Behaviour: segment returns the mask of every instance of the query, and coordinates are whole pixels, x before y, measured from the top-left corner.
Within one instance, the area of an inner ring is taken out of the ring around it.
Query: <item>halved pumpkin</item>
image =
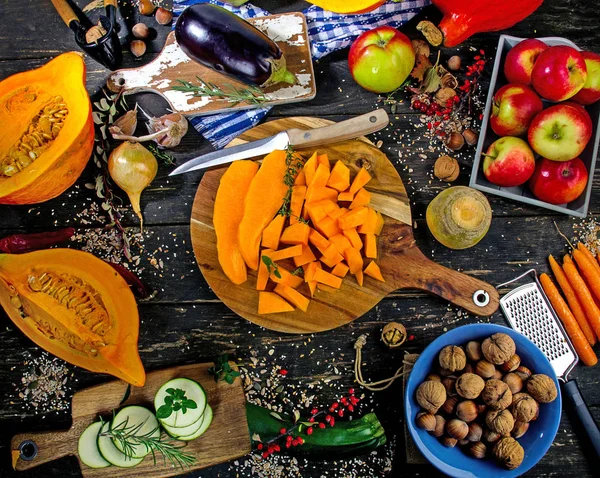
[[[40,68],[16,74],[0,82],[0,127],[2,131],[0,138],[0,204],[32,204],[46,201],[59,195],[75,183],[85,167],[91,155],[94,143],[94,130],[91,105],[85,86],[86,69],[82,54],[70,52],[60,55]]]
[[[21,331],[39,346],[60,358],[90,371],[111,374],[137,386],[143,386],[145,382],[145,372],[138,353],[139,316],[136,301],[125,280],[108,264],[89,253],[70,249],[51,249],[18,255],[0,253],[0,303],[10,318]]]
[[[309,2],[318,6],[325,10],[337,13],[350,14],[355,14],[369,12],[384,4],[386,0],[308,0]]]

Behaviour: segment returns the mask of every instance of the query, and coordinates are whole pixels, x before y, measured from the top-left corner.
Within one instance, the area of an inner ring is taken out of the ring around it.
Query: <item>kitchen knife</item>
[[[206,154],[190,160],[170,173],[171,176],[217,166],[239,160],[265,155],[275,150],[282,150],[291,145],[298,149],[333,143],[351,139],[378,131],[388,125],[389,118],[385,110],[378,109],[372,112],[344,121],[323,127],[306,130],[296,129],[290,129],[264,139],[247,143]]]

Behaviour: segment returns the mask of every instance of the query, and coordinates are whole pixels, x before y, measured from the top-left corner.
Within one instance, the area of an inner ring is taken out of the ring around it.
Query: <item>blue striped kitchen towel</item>
[[[362,33],[382,25],[389,25],[397,28],[408,21],[424,7],[430,4],[432,0],[419,0],[395,2],[389,1],[369,13],[346,15],[330,12],[313,5],[303,12],[306,17],[313,59],[317,60],[334,51],[348,47]],[[262,107],[249,110],[188,118],[195,129],[218,149],[222,148],[238,135],[256,125],[269,111],[271,107]],[[198,3],[210,3],[221,6],[244,18],[252,18],[270,15],[268,11],[248,3],[238,7],[215,0],[174,0],[174,20],[188,6]]]

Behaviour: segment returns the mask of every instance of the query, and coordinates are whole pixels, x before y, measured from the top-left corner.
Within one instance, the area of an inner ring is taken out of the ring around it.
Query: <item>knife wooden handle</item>
[[[71,7],[66,0],[51,0],[56,10],[64,21],[66,25],[70,27],[71,22],[75,21],[78,22],[78,18],[75,14]]]
[[[286,131],[289,137],[291,145],[298,148],[309,148],[315,146],[343,141],[352,139],[381,130],[387,126],[389,122],[389,118],[387,112],[381,108],[375,111],[347,120],[327,126],[309,130],[291,129]]]

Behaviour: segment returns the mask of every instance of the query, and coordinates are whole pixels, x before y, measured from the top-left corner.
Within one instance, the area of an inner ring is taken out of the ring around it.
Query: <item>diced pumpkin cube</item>
[[[309,208],[309,209],[313,207],[322,207],[326,214],[327,213],[334,210],[339,209],[339,206],[333,201],[329,199],[324,199],[318,201],[312,202],[306,206],[310,207]]]
[[[343,230],[351,228],[355,228],[363,224],[367,217],[368,213],[368,209],[365,207],[360,207],[349,211],[338,219],[338,226]]]
[[[307,311],[310,301],[307,297],[304,296],[294,289],[288,286],[282,284],[278,284],[273,291],[278,294],[285,299],[294,306],[305,312]]]
[[[309,241],[322,252],[324,250],[328,248],[330,244],[329,240],[314,229],[310,228]]]
[[[314,279],[314,273],[316,270],[321,268],[321,263],[317,261],[309,264],[305,269],[304,279],[308,286],[311,293],[311,297],[313,297],[315,292],[317,283]]]
[[[375,279],[380,281],[385,282],[380,269],[378,265],[377,265],[375,261],[371,261],[367,267],[365,268],[364,273]]]
[[[333,201],[337,201],[338,194],[336,190],[326,187],[315,187],[309,186],[305,199],[306,203],[311,203],[317,201],[325,199],[329,199]]]
[[[354,179],[350,187],[349,191],[354,194],[358,192],[362,188],[372,179],[371,176],[365,168],[361,167]]]
[[[314,224],[327,217],[327,213],[322,206],[317,206],[318,203],[312,203],[306,205],[304,209],[308,211],[308,216],[313,224]]]
[[[310,227],[306,223],[302,222],[298,222],[294,224],[287,227],[283,232],[279,241],[284,244],[302,244],[307,245],[310,231]]]
[[[342,255],[338,253],[334,258],[328,258],[324,256],[321,256],[320,261],[328,267],[332,268],[336,266],[336,265],[344,260],[343,256]]]
[[[327,213],[327,215],[336,221],[343,215],[347,212],[347,209],[338,207],[337,208]]]
[[[314,280],[318,282],[337,289],[341,288],[342,282],[342,278],[336,276],[322,269],[316,269],[314,276]]]
[[[360,250],[363,248],[363,243],[356,229],[357,228],[351,228],[343,230],[343,235],[348,238],[353,248]]]
[[[267,292],[261,291],[259,293],[258,310],[258,314],[281,313],[294,311],[294,307],[287,302],[281,297],[277,294],[273,292]]]
[[[340,251],[336,245],[332,243],[330,243],[330,244],[324,252],[323,250],[323,257],[331,259],[337,257],[340,253]]]
[[[265,290],[269,277],[269,273],[268,268],[264,262],[262,256],[264,255],[269,257],[273,250],[269,249],[265,249],[260,253],[259,262],[258,272],[257,279],[256,290]]]
[[[375,210],[371,208],[367,208],[367,217],[363,224],[358,227],[357,231],[362,234],[374,234],[377,226],[377,214]]]
[[[361,206],[365,206],[369,204],[371,197],[371,193],[362,187],[356,194],[352,202],[349,207],[350,210],[355,209]]]
[[[310,185],[317,168],[318,164],[317,157],[317,151],[305,163],[303,168],[305,175],[305,179],[306,185]]]
[[[343,255],[349,267],[350,273],[355,274],[359,271],[363,271],[363,259],[361,254],[359,250],[352,248],[344,250]]]
[[[364,253],[365,257],[373,259],[377,259],[377,240],[375,234],[366,234],[364,242]]]
[[[316,188],[325,187],[328,181],[330,174],[329,169],[329,165],[319,164],[312,179],[310,183],[308,184],[309,188]]]
[[[271,267],[271,273],[269,277],[273,282],[280,284],[284,284],[289,286],[293,288],[297,288],[305,281],[302,277],[292,274],[286,269],[282,265],[277,265],[277,267]],[[280,277],[276,277],[278,276],[274,273],[277,271]]]
[[[278,214],[264,230],[262,236],[262,246],[270,249],[277,250],[279,246],[280,237],[286,220],[286,216]]]
[[[315,292],[317,287],[317,281],[312,280],[307,283],[311,296],[311,298],[314,297]]]
[[[354,274],[357,281],[358,285],[362,287],[364,282],[364,276],[363,271],[358,271]]]
[[[279,250],[275,251],[269,253],[269,256],[274,263],[281,260],[299,256],[301,255],[304,247],[301,243],[296,245]]]
[[[350,241],[345,235],[341,234],[336,234],[329,239],[329,241],[336,245],[339,251],[343,252],[346,248],[353,247]]]
[[[296,176],[294,183],[295,186],[306,186],[306,178],[304,169],[301,169],[299,173]]]
[[[302,254],[293,258],[296,267],[300,267],[312,262],[316,260],[315,256],[311,249],[309,245],[302,245]]]
[[[326,166],[328,171],[330,170],[330,163],[327,154],[317,155],[317,161],[319,165],[323,165]]]
[[[350,185],[350,170],[342,161],[338,160],[331,171],[331,173],[327,185],[329,187],[335,189],[340,192],[345,191]]]
[[[302,208],[306,194],[307,190],[307,186],[293,186],[292,191],[290,203],[290,225],[295,224],[301,216]]]
[[[336,265],[330,273],[334,275],[343,278],[348,274],[349,268],[345,263],[341,262]]]
[[[328,238],[332,236],[341,232],[335,220],[329,217],[325,217],[325,218],[315,223],[314,224],[317,229]]]
[[[354,193],[352,193],[348,191],[343,191],[345,192],[340,192],[338,196],[338,202],[349,202],[353,201],[354,197]]]
[[[378,211],[376,211],[377,220],[376,222],[375,231],[375,235],[380,235],[384,225],[384,220],[382,214]]]

